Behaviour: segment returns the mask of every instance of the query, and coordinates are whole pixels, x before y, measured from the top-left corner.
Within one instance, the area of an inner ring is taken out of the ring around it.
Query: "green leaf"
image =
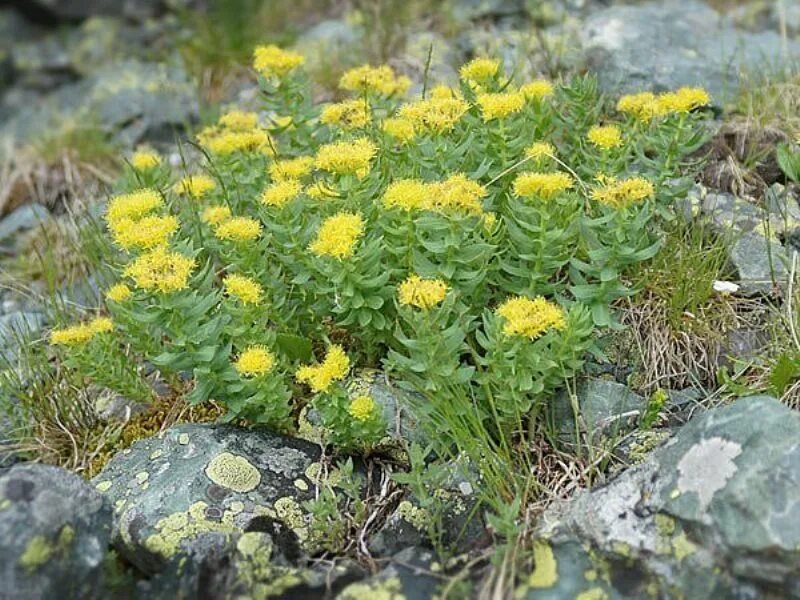
[[[787,353],[782,353],[770,372],[769,380],[771,389],[776,396],[780,396],[784,393],[788,386],[794,382],[800,375],[800,357],[787,355]]]
[[[278,351],[292,361],[310,362],[313,357],[312,343],[308,338],[286,333],[279,333],[276,337],[275,347]]]

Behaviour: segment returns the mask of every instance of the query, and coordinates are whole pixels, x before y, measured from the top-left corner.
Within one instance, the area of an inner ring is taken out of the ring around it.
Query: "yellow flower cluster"
[[[412,140],[416,134],[414,124],[411,120],[404,118],[397,117],[385,119],[382,124],[382,128],[385,133],[391,137],[402,143],[406,143]]]
[[[295,179],[285,179],[271,185],[266,188],[262,194],[261,201],[264,205],[269,206],[282,207],[295,198],[300,194],[302,187],[299,181]]]
[[[566,321],[565,314],[562,308],[540,296],[531,299],[519,296],[507,300],[496,309],[496,313],[504,319],[503,333],[508,336],[524,336],[534,341],[548,330],[553,329],[559,331],[566,327]]]
[[[310,197],[317,200],[321,200],[333,198],[338,198],[339,194],[333,189],[322,181],[317,181],[306,188],[305,193]]]
[[[481,201],[487,194],[486,188],[477,182],[470,180],[462,173],[456,173],[439,183],[433,185],[427,208],[442,213],[464,213],[479,215],[483,213]]]
[[[492,59],[479,57],[472,60],[461,67],[460,72],[461,79],[478,83],[484,83],[492,79],[499,73],[500,67],[499,61]]]
[[[214,233],[218,239],[231,241],[239,243],[255,240],[261,234],[262,226],[260,222],[252,218],[246,217],[233,217],[224,221],[217,225]]]
[[[415,274],[410,276],[398,286],[398,296],[401,305],[414,306],[425,310],[429,309],[443,301],[446,295],[448,288],[447,284],[443,281],[439,279],[424,279]]]
[[[98,317],[86,323],[72,326],[62,329],[53,330],[50,334],[50,343],[56,345],[72,346],[84,344],[95,337],[97,335],[109,332],[113,330],[113,324],[110,318],[103,317]]]
[[[156,153],[150,150],[142,149],[133,154],[130,161],[132,167],[137,171],[146,171],[154,168],[161,164],[161,157]]]
[[[617,110],[633,117],[642,122],[648,122],[655,118],[671,113],[681,113],[690,111],[710,104],[711,98],[707,91],[702,88],[690,87],[684,87],[674,92],[668,92],[657,96],[651,92],[644,92],[622,96],[617,103]]]
[[[150,249],[167,243],[169,239],[177,230],[179,226],[179,220],[173,216],[147,216],[135,221],[127,218],[117,221],[110,227],[115,243],[125,250],[130,250],[135,248]]]
[[[344,73],[339,82],[339,87],[344,90],[362,92],[372,92],[386,96],[397,94],[401,95],[406,93],[411,83],[410,79],[404,76],[398,77],[390,66],[384,65],[377,67],[363,65],[356,68],[351,69]]]
[[[554,87],[552,83],[543,79],[542,79],[532,81],[521,86],[519,91],[520,91],[527,101],[539,101],[553,94],[554,92]]]
[[[361,179],[369,173],[370,164],[377,152],[377,147],[368,138],[359,138],[354,140],[330,143],[320,147],[317,153],[315,163],[317,168],[341,175],[354,174]]]
[[[525,150],[525,156],[534,160],[535,161],[541,161],[547,158],[554,157],[556,153],[555,147],[551,144],[547,142],[535,142]]]
[[[388,208],[399,208],[408,211],[422,209],[430,205],[430,198],[433,191],[430,184],[414,179],[404,179],[392,182],[387,188],[382,201],[384,206]]]
[[[258,115],[253,112],[248,112],[237,110],[232,110],[221,116],[218,122],[221,127],[234,131],[248,131],[254,129],[258,126]]]
[[[591,195],[593,199],[604,204],[617,208],[623,208],[633,203],[639,202],[651,197],[654,195],[654,187],[651,182],[641,177],[634,177],[620,180],[612,178],[599,177],[601,187],[594,189]]]
[[[280,160],[271,164],[268,169],[269,174],[274,181],[278,181],[290,179],[300,179],[308,175],[314,167],[314,158],[309,156],[302,156],[297,158]]]
[[[215,181],[211,177],[204,175],[191,175],[183,178],[174,186],[174,191],[178,194],[187,195],[195,199],[202,198],[208,192],[212,190],[216,187]]]
[[[359,214],[341,212],[326,219],[319,228],[316,238],[308,248],[317,256],[330,256],[337,259],[350,258],[354,253],[356,243],[364,233],[364,223],[362,218]]]
[[[369,420],[375,412],[376,404],[373,398],[367,395],[360,395],[353,399],[349,404],[348,411],[351,417],[358,421],[364,422]]]
[[[274,45],[268,45],[255,47],[253,58],[253,68],[265,77],[284,77],[291,71],[300,66],[305,62],[305,58],[298,53],[290,51],[284,50]]]
[[[118,283],[109,288],[104,296],[110,301],[120,303],[128,299],[132,294],[132,292],[128,286],[123,283]]]
[[[264,375],[270,372],[273,368],[275,364],[275,358],[273,354],[267,350],[265,346],[261,345],[254,345],[245,349],[234,364],[234,367],[239,374],[246,377],[255,377]]]
[[[594,126],[587,132],[587,137],[590,142],[599,148],[605,150],[609,150],[618,147],[622,145],[622,135],[620,129],[612,125],[607,126]]]
[[[305,383],[309,385],[313,392],[317,393],[327,391],[330,386],[334,381],[338,381],[344,379],[350,367],[350,363],[349,359],[340,345],[331,345],[328,349],[324,360],[321,364],[313,366],[311,365],[306,365],[299,368],[296,373],[296,378],[299,383]]]
[[[525,102],[525,98],[521,92],[506,92],[504,93],[486,93],[478,94],[476,100],[481,109],[482,114],[484,121],[489,121],[495,119],[501,119],[518,112],[523,109]]]
[[[224,156],[239,152],[248,152],[261,151],[268,155],[274,154],[274,144],[267,132],[259,129],[248,131],[242,131],[220,130],[212,128],[198,134],[198,141],[211,152],[218,155]]]
[[[436,96],[432,94],[431,98],[408,103],[401,106],[398,112],[398,116],[412,123],[415,129],[419,131],[437,135],[451,131],[462,116],[469,108],[468,103],[458,96]]]
[[[195,266],[194,260],[179,253],[169,251],[165,246],[160,246],[149,252],[141,255],[128,265],[124,272],[125,276],[132,278],[138,288],[150,291],[158,291],[164,293],[169,293],[186,289],[189,278]]]
[[[112,198],[107,209],[106,218],[108,224],[112,226],[124,219],[136,220],[163,206],[164,202],[162,198],[156,191],[148,189],[143,189],[131,193],[119,195]]]
[[[528,197],[537,196],[543,199],[549,199],[566,190],[572,187],[573,183],[571,176],[562,172],[532,172],[519,174],[513,184],[513,189],[516,196],[523,197]]]
[[[347,129],[358,128],[362,128],[371,122],[371,111],[370,107],[363,98],[360,98],[327,105],[322,111],[320,118],[321,123],[331,125],[338,125]]]
[[[229,207],[222,205],[217,205],[206,208],[202,213],[201,218],[204,222],[212,226],[216,226],[231,218],[232,213]]]
[[[236,298],[244,304],[251,304],[255,305],[259,304],[263,295],[263,289],[256,281],[248,277],[237,274],[230,274],[224,278],[223,283],[225,287],[225,291],[228,295]]]

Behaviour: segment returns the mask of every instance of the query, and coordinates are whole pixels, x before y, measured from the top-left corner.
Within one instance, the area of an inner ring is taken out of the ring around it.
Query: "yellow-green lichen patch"
[[[135,478],[137,482],[141,485],[145,483],[149,478],[149,473],[144,471],[136,474]]]
[[[589,582],[593,582],[597,580],[598,576],[598,575],[597,571],[593,569],[590,569],[584,572],[584,578]]]
[[[404,500],[398,505],[397,512],[398,516],[410,524],[418,530],[423,531],[430,527],[432,522],[432,518],[429,512],[424,508],[415,506],[409,500]]]
[[[11,500],[7,498],[3,498],[0,502],[0,511],[5,510],[11,507],[12,503]]]
[[[31,538],[26,546],[25,550],[19,560],[19,564],[23,567],[30,573],[35,571],[49,560],[54,551],[54,547],[41,535],[36,535]]]
[[[339,600],[406,600],[402,590],[402,583],[398,577],[391,577],[380,581],[356,583],[349,586],[338,596]]]
[[[301,542],[308,538],[308,532],[305,519],[301,508],[295,499],[287,496],[276,500],[274,506],[275,513],[277,518],[282,521],[295,532]]]
[[[627,543],[621,542],[613,542],[611,545],[612,551],[617,554],[624,557],[629,558],[632,556],[631,548]]]
[[[160,449],[156,449],[156,450],[152,452],[149,456],[150,460],[154,460],[161,457],[163,455],[163,451]]]
[[[655,514],[655,523],[657,535],[656,538],[656,552],[659,554],[671,554],[671,537],[675,531],[676,523],[672,517],[661,513]]]
[[[595,587],[584,591],[576,595],[575,600],[606,600],[610,597],[603,589],[599,587]]]
[[[558,580],[557,562],[550,544],[544,541],[538,540],[534,542],[533,550],[534,570],[531,574],[528,581],[528,585],[533,588],[537,588],[541,589],[553,587]]]
[[[309,487],[307,482],[302,479],[296,479],[294,482],[294,486],[298,489],[302,491],[308,491]]]
[[[238,581],[247,592],[249,598],[265,599],[283,595],[288,590],[304,582],[303,572],[298,569],[290,567],[282,567],[271,564],[272,546],[270,538],[265,534],[257,532],[247,532],[242,535],[237,542],[237,548],[238,556],[235,564]]]
[[[108,491],[112,486],[112,481],[103,481],[98,483],[95,487],[99,492],[104,493]]]
[[[687,557],[695,553],[697,548],[695,544],[690,541],[684,532],[681,533],[673,538],[672,543],[672,548],[674,556],[679,563],[683,561]]]
[[[233,521],[233,515],[229,515],[229,510],[224,513],[221,520],[212,520],[206,517],[207,502],[199,501],[190,506],[185,512],[175,512],[159,520],[155,526],[156,532],[145,539],[144,545],[149,551],[167,558],[175,556],[184,541],[192,540],[205,533],[215,532],[229,535],[239,531]]]
[[[227,452],[223,452],[212,459],[208,464],[205,470],[207,477],[216,484],[240,493],[250,492],[260,484],[261,476],[258,470],[246,458]]]
[[[181,445],[187,445],[189,442],[189,435],[185,433],[181,433],[178,437],[178,443]]]

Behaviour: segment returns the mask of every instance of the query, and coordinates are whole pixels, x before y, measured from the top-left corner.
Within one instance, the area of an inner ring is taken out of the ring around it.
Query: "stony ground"
[[[790,1],[710,5],[693,0],[663,2],[450,0],[432,12],[421,3],[371,2],[276,4],[284,18],[263,21],[278,40],[298,47],[316,65],[319,97],[334,97],[333,83],[349,65],[387,60],[422,87],[424,79],[456,81],[455,66],[476,55],[495,54],[521,74],[555,76],[591,72],[608,94],[704,85],[714,97],[716,113],[695,185],[676,207],[674,217],[690,224],[685,256],[656,262],[640,295],[619,308],[627,330],[612,334],[611,351],[574,390],[581,417],[575,420],[568,397],[554,399],[554,416],[568,448],[577,437],[594,450],[587,455],[539,448],[541,476],[552,487],[525,521],[529,554],[514,565],[491,563],[501,533],[477,503],[467,464],[446,463],[434,491],[445,500],[435,541],[418,490],[392,482],[379,462],[333,463],[308,431],[302,440],[215,424],[215,408],[184,412],[165,397],[157,408],[136,406],[97,390],[62,412],[41,412],[58,425],[21,436],[16,397],[0,386],[0,440],[4,439],[0,487],[0,598],[196,598],[374,598],[495,597],[546,598],[800,598],[800,414],[800,372],[796,317],[800,210],[797,187],[780,166],[775,149],[800,135],[800,82],[792,69],[800,54],[800,5]],[[98,214],[120,168],[118,157],[146,142],[179,164],[193,149],[177,145],[226,106],[258,109],[257,87],[238,64],[250,42],[240,20],[208,32],[187,2],[148,0],[88,3],[66,0],[18,1],[0,9],[0,245],[3,257],[0,327],[4,375],[37,394],[43,408],[65,396],[55,381],[35,382],[23,338],[37,340],[55,318],[53,294],[62,306],[94,306],[99,294],[89,262],[77,252],[81,230]],[[398,439],[419,441],[421,430],[405,409],[405,400],[369,373],[366,380]],[[709,289],[697,311],[682,306],[677,327],[664,316],[679,289]],[[330,529],[342,528],[335,552],[321,542],[337,534],[309,527],[309,513],[331,510]],[[656,283],[679,268],[687,275],[664,290]],[[360,510],[369,515],[353,540],[350,519]],[[75,432],[102,431],[91,444]],[[716,255],[714,268],[695,269]]]

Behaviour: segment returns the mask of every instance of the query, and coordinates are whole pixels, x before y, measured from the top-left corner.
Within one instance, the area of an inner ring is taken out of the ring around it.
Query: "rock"
[[[587,66],[597,73],[601,87],[615,94],[648,90],[663,91],[685,86],[704,86],[718,103],[736,94],[742,71],[759,72],[765,63],[775,64],[799,53],[800,44],[792,41],[785,42],[788,55],[784,56],[784,41],[777,32],[748,33],[735,29],[706,4],[693,0],[673,0],[669,2],[654,2],[633,6],[615,6],[598,12],[588,18],[583,29],[582,42]]]
[[[767,213],[756,205],[746,200],[738,198],[731,193],[708,193],[703,200],[701,210],[703,215],[707,216],[714,230],[720,233],[729,233],[733,231],[751,231],[767,219]]]
[[[117,16],[142,21],[157,15],[162,10],[163,0],[93,0],[89,2],[85,0],[11,0],[11,4],[32,20],[46,24],[51,24],[66,21],[80,21],[96,15],[111,16]]]
[[[450,42],[440,34],[430,31],[412,32],[407,38],[403,54],[397,61],[403,72],[407,74],[414,83],[409,91],[410,95],[422,93],[422,86],[426,73],[426,68],[430,51],[430,63],[427,70],[428,90],[437,84],[454,85],[458,80],[458,75],[454,65],[458,64],[459,60],[457,53]]]
[[[626,386],[611,380],[588,377],[582,380],[575,391],[580,413],[581,431],[591,431],[592,438],[600,437],[614,437],[634,424],[646,406],[645,399],[633,392]],[[574,441],[575,435],[575,416],[568,393],[563,391],[552,404],[553,420],[564,439]]]
[[[0,348],[4,348],[13,347],[19,340],[37,332],[43,328],[47,321],[45,315],[39,312],[13,312],[8,314],[0,316]]]
[[[358,65],[358,56],[363,52],[364,32],[362,27],[354,25],[343,19],[329,19],[321,22],[312,27],[299,36],[294,47],[306,57],[306,67],[311,70],[318,70],[322,73],[332,68],[336,71],[340,71],[342,67],[349,67]]]
[[[571,597],[602,598],[684,597],[696,599],[727,598],[796,597],[800,594],[800,564],[797,560],[800,532],[800,415],[769,396],[742,398],[728,406],[712,409],[693,419],[639,465],[628,470],[606,486],[580,494],[567,503],[549,509],[543,517],[534,556],[536,567],[519,594],[538,599]]]
[[[30,230],[43,224],[51,220],[51,216],[46,207],[40,204],[32,203],[21,206],[5,217],[0,222],[0,242],[4,242],[13,236],[22,232]]]
[[[496,19],[506,17],[524,17],[527,9],[525,0],[457,0],[452,3],[451,12],[451,16],[458,22],[463,22],[484,19]]]
[[[0,477],[0,539],[4,540],[0,548],[0,578],[2,582],[2,597],[49,599],[72,598],[107,598],[103,586],[103,562],[107,552],[111,529],[111,508],[102,496],[79,477],[60,468],[35,464],[16,465]]]
[[[789,259],[783,246],[774,238],[767,238],[758,231],[753,230],[738,236],[729,251],[731,261],[737,270],[742,291],[747,294],[764,293],[769,293],[786,285],[788,278],[788,264]]]
[[[362,600],[366,598],[414,600],[432,600],[435,596],[440,580],[430,575],[435,556],[429,551],[414,547],[410,547],[395,555],[388,566],[375,575],[363,581],[349,585],[340,593],[336,596],[336,600]]]
[[[93,481],[96,488],[106,494],[115,509],[113,540],[121,555],[145,573],[154,574],[188,554],[196,562],[225,550],[245,531],[259,531],[270,534],[277,542],[283,555],[293,559],[299,555],[308,531],[301,503],[314,497],[314,466],[319,457],[319,448],[307,442],[262,431],[246,430],[228,426],[184,424],[169,429],[162,436],[139,441],[113,458]]]

